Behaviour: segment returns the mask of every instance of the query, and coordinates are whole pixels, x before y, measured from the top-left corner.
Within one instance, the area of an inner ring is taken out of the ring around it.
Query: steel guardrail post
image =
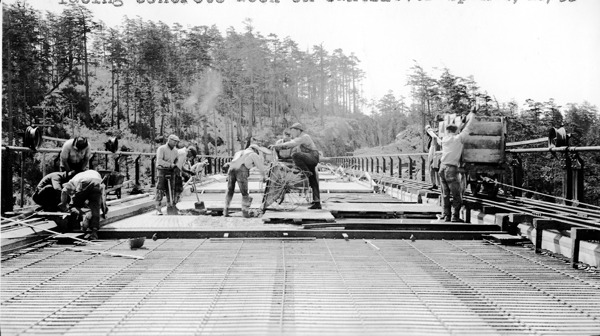
[[[393,169],[394,168],[393,164],[394,162],[393,157],[390,157],[390,164],[389,168],[390,172],[390,177],[393,177],[394,174]]]
[[[154,157],[151,160],[151,187],[154,187],[155,185],[156,171],[156,156],[152,156]]]
[[[25,159],[23,150],[20,153],[21,164],[20,179],[20,206],[23,207],[24,203],[24,177],[23,179],[25,166],[24,159]]]
[[[563,177],[563,197],[572,201],[573,197],[573,181],[572,168],[570,154],[571,153],[565,152],[565,163]],[[572,202],[568,201],[564,201],[566,205],[572,205]]]
[[[422,155],[421,158],[421,181],[425,182],[424,181],[426,180],[425,168],[426,166],[425,159]]]
[[[386,170],[386,165],[387,165],[385,157],[382,157],[382,172],[385,176]]]
[[[574,169],[574,177],[575,195],[576,199],[580,202],[585,202],[584,187],[584,178],[585,172],[584,167],[584,163],[583,159],[579,155],[579,153],[575,153],[575,157],[580,166]]]
[[[400,156],[398,156],[398,174],[399,178],[402,178],[402,160]]]
[[[10,157],[12,154],[12,150],[7,147],[2,152],[2,181],[5,183],[1,183],[1,188],[3,196],[1,202],[1,212],[3,213],[13,211],[14,207],[13,186],[12,180],[13,178],[13,170],[12,161]]]
[[[409,175],[409,179],[413,179],[413,160],[410,156],[408,157],[409,161],[408,169]]]
[[[135,183],[137,187],[139,184],[140,166],[139,161],[141,157],[141,155],[139,155],[135,160]]]

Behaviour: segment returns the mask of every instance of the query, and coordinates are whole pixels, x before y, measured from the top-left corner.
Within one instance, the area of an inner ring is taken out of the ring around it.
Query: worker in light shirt
[[[255,167],[260,171],[263,179],[265,178],[265,168],[263,159],[261,155],[261,150],[259,146],[252,144],[247,149],[236,152],[232,160],[229,164],[228,173],[228,178],[227,191],[223,213],[225,217],[229,216],[229,207],[234,194],[236,181],[242,195],[242,212],[244,217],[250,217],[248,210],[253,199],[249,196],[248,185],[249,170]]]
[[[98,234],[101,209],[105,215],[107,211],[105,196],[105,190],[102,184],[102,177],[96,170],[87,170],[77,174],[70,180],[62,185],[61,202],[58,207],[64,210],[68,210],[74,217],[79,218],[83,213],[81,209],[85,206],[87,201],[87,206],[90,210],[91,216],[89,225],[91,230],[90,240],[94,240],[98,239]],[[69,197],[71,201],[68,205]]]
[[[458,126],[454,124],[450,124],[446,126],[446,133],[442,138],[437,140],[441,142],[442,148],[442,154],[440,162],[439,174],[442,188],[442,197],[443,219],[447,222],[463,222],[460,218],[460,209],[462,205],[462,193],[460,183],[460,178],[458,170],[465,140],[469,134],[469,129],[474,118],[474,111],[467,116],[467,121],[463,129],[459,132]],[[429,133],[430,128],[429,124],[426,129]]]
[[[173,196],[175,181],[175,174],[178,174],[177,169],[178,156],[177,145],[180,139],[175,135],[173,134],[168,137],[167,143],[159,147],[158,147],[156,155],[157,175],[156,198],[155,197],[157,214],[162,216],[162,200],[165,195],[167,196],[167,204],[171,204],[175,209],[176,207],[174,201],[171,197]],[[169,190],[169,182],[170,186],[171,190]]]

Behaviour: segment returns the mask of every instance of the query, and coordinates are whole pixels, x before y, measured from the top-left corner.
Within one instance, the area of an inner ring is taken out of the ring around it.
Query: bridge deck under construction
[[[3,254],[1,286],[1,330],[3,335],[80,334],[99,335],[183,335],[350,334],[373,335],[600,335],[600,274],[595,271],[571,268],[567,260],[546,254],[536,254],[529,243],[507,246],[482,238],[502,230],[495,224],[441,223],[434,216],[440,206],[396,199],[391,196],[364,192],[364,185],[352,189],[352,183],[328,180],[331,192],[322,194],[324,209],[312,218],[305,206],[298,207],[291,221],[276,217],[246,219],[236,212],[230,218],[208,215],[157,216],[151,211],[103,225],[99,241],[83,246],[67,240],[46,240],[29,247]],[[210,191],[198,195],[208,209],[213,208],[216,214],[224,196],[209,184]],[[142,248],[130,249],[127,237],[147,236]],[[180,206],[183,212],[194,207],[197,197],[193,194],[185,197]],[[256,204],[260,193],[253,193]],[[116,207],[110,212],[121,214]]]

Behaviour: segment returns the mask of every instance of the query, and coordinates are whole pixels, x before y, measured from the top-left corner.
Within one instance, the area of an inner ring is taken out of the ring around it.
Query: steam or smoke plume
[[[185,100],[184,105],[186,108],[190,108],[197,104],[198,104],[198,111],[201,115],[205,114],[215,107],[218,97],[222,90],[222,77],[220,73],[211,69],[205,71],[201,78],[192,86],[190,96]]]

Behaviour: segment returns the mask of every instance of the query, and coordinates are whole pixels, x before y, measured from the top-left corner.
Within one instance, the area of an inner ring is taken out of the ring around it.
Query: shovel
[[[198,192],[196,184],[196,175],[194,175],[192,176],[194,187],[194,192],[196,196],[197,200],[197,201],[194,205],[196,210],[200,210],[204,212],[205,208],[204,202],[200,201],[199,199]]]
[[[170,215],[178,215],[179,213],[177,209],[173,203],[173,193],[171,183],[171,177],[170,175],[167,179],[168,190],[169,194],[167,208],[167,214]]]

